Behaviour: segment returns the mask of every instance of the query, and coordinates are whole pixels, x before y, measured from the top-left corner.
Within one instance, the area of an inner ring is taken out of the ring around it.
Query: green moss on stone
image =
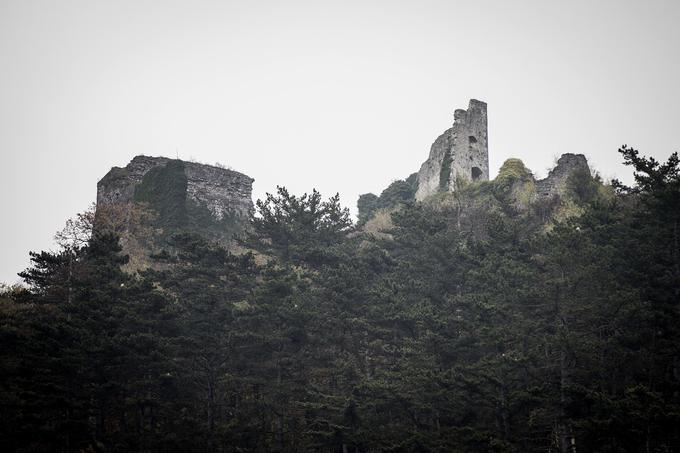
[[[221,219],[217,219],[207,206],[202,203],[198,203],[193,200],[187,200],[187,204],[188,222],[187,227],[189,231],[198,232],[209,238],[216,240],[220,240],[226,238],[230,238],[243,232],[244,224],[236,215],[225,214]]]
[[[496,179],[504,179],[508,178],[518,180],[528,179],[532,176],[531,172],[527,169],[521,160],[516,158],[509,158],[504,162],[499,171],[498,175]]]
[[[188,182],[185,172],[184,163],[178,160],[171,160],[166,165],[153,168],[146,173],[139,185],[135,188],[134,201],[146,203],[158,213],[157,225],[164,228],[180,228],[187,225],[188,219],[186,203]]]
[[[440,170],[439,189],[441,191],[447,191],[450,183],[451,169],[451,165],[453,160],[451,154],[450,150],[447,150],[445,154],[442,162],[442,166]]]

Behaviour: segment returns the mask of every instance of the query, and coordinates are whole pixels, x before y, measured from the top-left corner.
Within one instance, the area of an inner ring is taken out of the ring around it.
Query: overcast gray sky
[[[630,181],[631,169],[622,166],[616,150],[624,142],[662,160],[680,147],[680,2],[675,1],[334,1],[78,1],[0,0],[0,191],[2,202],[0,282],[16,282],[16,273],[28,266],[28,251],[53,248],[53,235],[69,218],[95,201],[96,183],[112,166],[123,166],[136,154],[175,156],[210,163],[220,162],[255,178],[255,198],[283,184],[296,194],[316,188],[327,196],[339,191],[343,204],[354,210],[359,193],[379,192],[393,180],[410,175],[426,159],[431,142],[452,123],[454,108],[466,108],[469,97],[488,102],[491,176],[508,157],[519,157],[540,177],[563,152],[584,153],[598,172]]]

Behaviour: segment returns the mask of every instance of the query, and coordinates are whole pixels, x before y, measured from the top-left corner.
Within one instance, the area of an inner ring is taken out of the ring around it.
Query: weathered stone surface
[[[557,195],[563,195],[567,189],[567,181],[570,175],[578,171],[582,171],[590,173],[590,169],[586,157],[581,154],[566,153],[559,158],[556,166],[551,170],[546,178],[536,181],[536,194],[540,197],[551,197]]]
[[[174,233],[187,232],[200,235],[209,240],[218,242],[229,249],[236,250],[239,246],[234,239],[242,234],[248,227],[253,205],[251,197],[253,179],[236,171],[214,166],[159,157],[137,156],[125,168],[113,167],[97,184],[97,207],[95,217],[95,227],[115,231],[119,236],[123,252],[131,258],[126,270],[134,271],[157,265],[151,259],[151,255],[161,250],[172,250],[167,241]]]
[[[219,222],[228,215],[246,219],[249,215],[253,208],[252,198],[252,184],[254,179],[235,171],[209,165],[182,161],[187,181],[186,195],[188,199],[193,201],[199,205],[204,205]],[[143,178],[152,168],[164,166],[173,159],[162,157],[140,156],[136,156],[125,168],[114,167],[97,183],[97,206],[108,204],[120,204],[134,202],[135,188],[141,183]]]
[[[469,181],[489,181],[487,117],[487,106],[484,102],[471,99],[467,110],[456,110],[454,114],[454,124],[434,141],[431,147],[429,157],[422,165],[418,173],[413,174],[405,181],[395,181],[378,197],[372,194],[362,194],[358,200],[359,224],[367,223],[378,210],[391,209],[406,201],[422,201],[440,192],[453,192],[458,187],[457,183],[462,179]],[[530,170],[518,159],[507,159],[494,182],[494,187],[501,190],[505,197],[519,211],[524,211],[533,206],[556,206],[586,190],[592,179],[587,160],[584,155],[568,153],[560,157],[555,168],[543,180],[536,180]],[[569,178],[577,173],[581,173],[578,178]]]
[[[416,200],[421,200],[440,191],[452,191],[455,187],[457,178],[464,178],[472,181],[489,179],[487,115],[487,106],[485,102],[471,99],[467,110],[458,109],[454,113],[454,125],[437,138],[431,147],[430,154],[418,173],[418,189],[415,196]]]

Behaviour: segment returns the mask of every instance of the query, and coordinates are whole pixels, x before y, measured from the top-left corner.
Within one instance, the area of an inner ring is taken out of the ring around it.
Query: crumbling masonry
[[[487,129],[487,106],[484,102],[472,99],[467,110],[457,109],[454,113],[454,121],[453,126],[440,135],[432,145],[428,159],[422,165],[418,174],[418,188],[414,197],[419,201],[437,192],[454,190],[457,181],[462,178],[471,181],[489,180],[488,136]]]

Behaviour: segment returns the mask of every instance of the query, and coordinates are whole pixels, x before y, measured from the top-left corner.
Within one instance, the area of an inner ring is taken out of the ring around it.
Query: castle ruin
[[[241,173],[221,167],[160,157],[136,156],[124,167],[114,167],[97,183],[97,204],[95,216],[95,228],[115,230],[119,235],[123,252],[131,257],[127,270],[139,270],[151,265],[150,255],[156,251],[171,248],[166,240],[175,234],[188,232],[200,235],[209,240],[218,242],[228,248],[236,245],[234,238],[243,233],[248,226],[253,209],[251,194],[253,179]]]
[[[467,110],[459,109],[455,110],[453,126],[440,135],[432,145],[428,159],[423,163],[418,173],[418,188],[415,195],[416,200],[421,201],[427,197],[440,191],[447,192],[453,191],[457,182],[461,178],[470,181],[483,181],[489,179],[488,136],[487,129],[487,103],[478,100],[471,99]]]
[[[97,183],[97,206],[155,200],[140,200],[140,190],[145,183],[152,186],[158,184],[158,178],[172,166],[176,167],[178,172],[166,174],[172,180],[165,183],[176,185],[180,190],[180,206],[188,202],[205,208],[217,222],[227,217],[234,217],[246,221],[254,206],[251,199],[253,178],[232,170],[215,166],[160,157],[153,157],[140,155],[135,157],[124,168],[114,167]],[[167,196],[161,192],[152,196]],[[167,190],[167,186],[159,189]]]

